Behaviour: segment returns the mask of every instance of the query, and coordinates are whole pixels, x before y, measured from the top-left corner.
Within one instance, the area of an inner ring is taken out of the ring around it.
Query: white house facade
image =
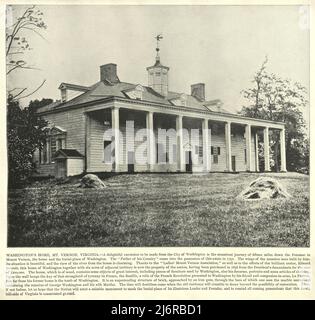
[[[100,80],[90,87],[65,83],[60,84],[61,100],[38,109],[38,113],[48,121],[50,134],[44,147],[34,155],[34,161],[39,175],[60,177],[83,173],[116,172],[238,172],[246,171],[257,172],[263,169],[259,167],[258,140],[263,132],[264,156],[264,171],[270,171],[269,134],[271,130],[279,130],[281,171],[286,171],[285,128],[284,123],[256,119],[245,117],[225,111],[220,100],[207,101],[205,95],[205,85],[201,83],[191,85],[191,94],[179,93],[170,91],[168,82],[169,68],[161,64],[159,54],[157,54],[155,64],[147,68],[148,76],[148,86],[120,81],[117,72],[117,66],[112,63],[100,66]],[[75,97],[69,98],[72,92],[79,93]]]

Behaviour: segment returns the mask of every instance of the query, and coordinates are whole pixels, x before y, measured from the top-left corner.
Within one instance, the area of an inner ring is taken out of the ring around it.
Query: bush
[[[21,108],[18,102],[14,101],[9,95],[7,102],[7,131],[8,153],[8,160],[9,186],[16,186],[28,180],[34,169],[32,162],[32,159],[34,151],[42,146],[46,139],[46,131],[43,129],[47,126],[47,122],[39,117],[36,112],[36,109],[31,106],[25,108]]]

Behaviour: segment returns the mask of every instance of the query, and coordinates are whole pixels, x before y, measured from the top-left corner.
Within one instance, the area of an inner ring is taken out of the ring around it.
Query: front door
[[[186,160],[185,158],[186,162],[185,162],[186,164],[186,172],[192,172],[192,155],[191,151],[186,151],[185,154]]]
[[[232,156],[232,171],[234,171],[235,173],[236,169],[236,156]]]
[[[129,151],[128,154],[128,173],[133,173],[134,171],[134,153],[133,151]]]

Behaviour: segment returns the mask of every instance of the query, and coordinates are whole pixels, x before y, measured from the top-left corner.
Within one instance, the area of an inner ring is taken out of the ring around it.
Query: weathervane
[[[157,53],[157,59],[159,59],[159,49],[160,51],[159,46],[159,42],[162,38],[163,40],[163,38],[162,34],[158,34],[155,38],[157,41],[156,51]]]

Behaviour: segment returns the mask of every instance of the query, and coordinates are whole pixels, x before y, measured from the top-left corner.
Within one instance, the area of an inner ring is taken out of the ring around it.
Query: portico
[[[135,113],[134,119],[138,118],[141,113],[144,120],[135,130],[145,129],[143,142],[146,148],[145,157],[145,167],[141,159],[142,166],[137,165],[138,158],[135,156],[135,171],[162,172],[173,171],[182,172],[187,172],[187,163],[192,157],[192,171],[201,172],[222,171],[217,169],[211,169],[221,161],[220,166],[227,172],[239,171],[258,172],[259,170],[258,131],[263,130],[264,158],[264,171],[270,172],[269,130],[280,130],[281,164],[281,171],[286,171],[285,152],[285,133],[284,124],[262,120],[247,118],[236,115],[223,115],[176,107],[166,109],[157,105],[144,105],[140,102],[134,103],[130,106],[127,102],[114,99],[108,106],[90,108],[86,115],[93,117],[95,111],[103,111],[108,117],[110,109],[111,118],[104,119],[112,130],[112,166],[104,170],[119,172],[127,172],[128,159],[126,148],[126,136],[120,136],[126,134],[125,114]],[[164,146],[158,132],[166,130],[167,137]],[[175,133],[174,139],[169,132]],[[132,120],[133,116],[129,116],[128,121]],[[219,130],[224,126],[224,133]]]

